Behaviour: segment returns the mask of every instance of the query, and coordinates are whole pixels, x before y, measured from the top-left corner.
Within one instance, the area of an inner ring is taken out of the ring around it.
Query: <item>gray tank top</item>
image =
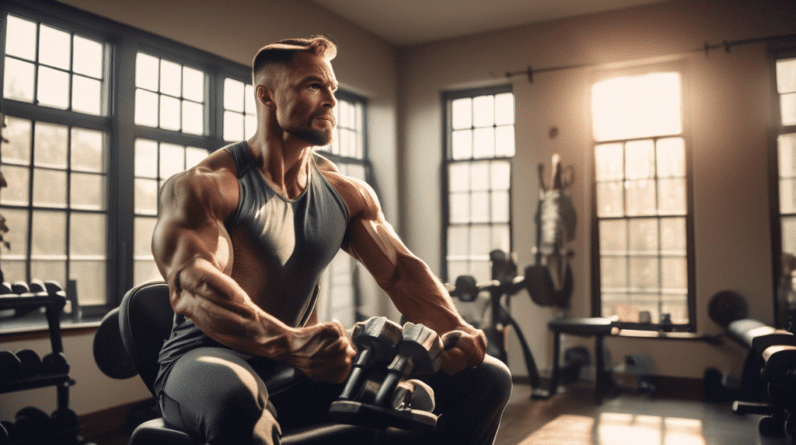
[[[287,311],[277,317],[293,327],[305,325],[314,310],[322,273],[340,249],[347,228],[348,212],[345,203],[321,172],[313,159],[308,185],[300,196],[292,200],[284,198],[270,187],[255,166],[247,143],[244,141],[224,148],[232,157],[236,167],[239,186],[239,199],[237,208],[225,224],[228,231],[242,231],[255,248],[263,252],[267,267],[263,270],[268,286],[265,292],[289,303]],[[166,375],[177,358],[194,348],[210,346],[224,347],[204,333],[191,320],[175,314],[171,336],[164,344],[159,356],[160,369],[155,385],[159,390]]]

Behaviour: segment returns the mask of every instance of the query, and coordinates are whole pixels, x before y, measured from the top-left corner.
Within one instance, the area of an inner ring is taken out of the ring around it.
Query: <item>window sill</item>
[[[711,343],[718,343],[724,335],[717,335],[699,334],[688,332],[666,332],[630,329],[617,329],[618,332],[612,333],[612,337],[646,339],[661,339],[670,340],[693,341],[701,341]]]
[[[50,333],[46,319],[38,317],[22,317],[19,319],[10,319],[2,320],[2,330],[0,330],[0,343],[6,342],[37,339],[44,338],[49,338]],[[62,337],[73,335],[79,335],[94,332],[99,326],[103,316],[95,316],[91,317],[84,317],[79,321],[74,321],[70,318],[61,318],[60,327]]]

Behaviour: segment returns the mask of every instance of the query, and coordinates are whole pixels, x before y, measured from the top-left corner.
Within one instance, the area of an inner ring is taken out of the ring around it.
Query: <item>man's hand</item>
[[[465,369],[477,366],[483,362],[487,344],[485,335],[483,331],[470,328],[466,331],[462,330],[456,330],[448,332],[441,337],[445,349],[440,357],[442,370],[449,375],[453,375]]]
[[[299,369],[312,379],[334,383],[342,383],[349,376],[356,351],[351,343],[350,338],[342,324],[336,321],[332,321],[301,328],[292,336],[290,348],[291,352],[283,360]]]

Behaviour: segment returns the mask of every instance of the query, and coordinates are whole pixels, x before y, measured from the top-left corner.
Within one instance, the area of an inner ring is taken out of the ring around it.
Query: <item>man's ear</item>
[[[273,90],[263,85],[258,85],[257,87],[256,94],[257,100],[263,104],[267,108],[272,109],[276,109],[276,105],[274,99],[274,95]]]

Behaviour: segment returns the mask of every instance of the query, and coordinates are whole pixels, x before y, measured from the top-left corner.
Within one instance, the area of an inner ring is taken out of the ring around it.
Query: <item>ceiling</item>
[[[315,3],[342,16],[396,46],[403,46],[457,37],[489,31],[514,27],[521,25],[632,7],[661,2],[661,0],[310,0]]]

